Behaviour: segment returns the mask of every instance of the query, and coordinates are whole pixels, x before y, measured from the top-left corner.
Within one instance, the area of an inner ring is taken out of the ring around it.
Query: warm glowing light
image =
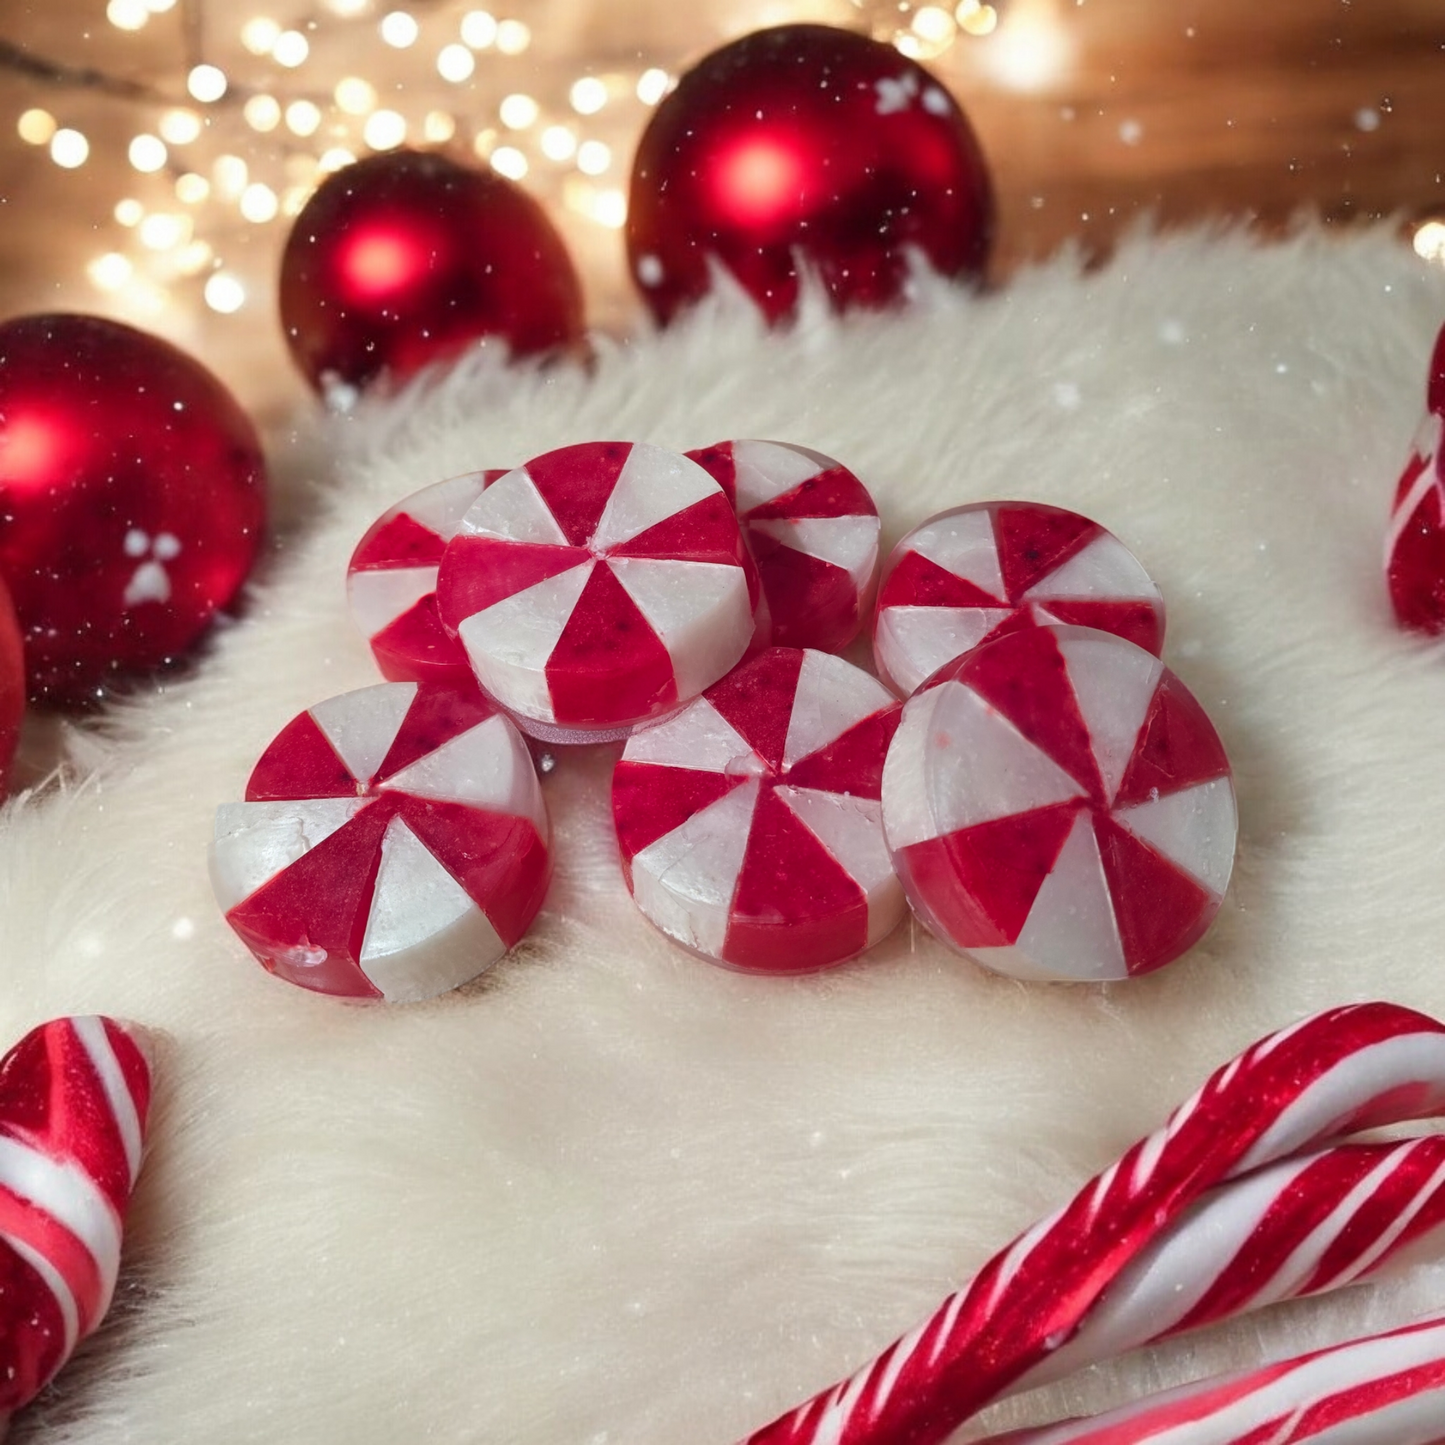
[[[203,175],[188,171],[177,178],[174,189],[177,199],[186,205],[198,205],[206,201],[210,193],[210,183]]]
[[[278,198],[271,188],[261,183],[252,183],[243,191],[239,204],[240,213],[247,221],[257,224],[263,224],[274,219],[278,212],[279,206]]]
[[[646,105],[655,105],[667,94],[672,84],[672,79],[668,72],[659,68],[650,68],[640,75],[636,84],[636,93],[639,100]]]
[[[145,215],[144,205],[136,198],[124,198],[115,205],[113,212],[114,219],[121,225],[128,228],[132,228],[138,225]]]
[[[385,43],[395,48],[404,49],[415,43],[419,33],[419,24],[409,13],[402,11],[392,11],[383,17],[379,27],[381,36]]]
[[[121,289],[131,277],[133,270],[132,264],[129,259],[120,253],[109,252],[95,258],[87,265],[87,274],[95,286],[104,291],[115,291]]]
[[[461,21],[460,32],[463,42],[474,50],[488,49],[496,42],[499,27],[497,21],[486,11],[472,11],[465,15]]]
[[[529,27],[523,22],[513,19],[505,19],[498,24],[495,42],[497,49],[505,55],[517,55],[526,51],[530,45],[532,36]]]
[[[54,133],[50,142],[50,154],[54,163],[63,168],[74,169],[84,164],[89,154],[89,143],[83,134],[71,128],[62,128]]]
[[[1415,231],[1413,237],[1413,249],[1422,259],[1445,265],[1445,222],[1433,219],[1424,222]]]
[[[998,22],[997,12],[992,5],[975,3],[971,5],[964,4],[959,6],[956,15],[959,26],[969,34],[975,36],[984,36],[990,34],[996,29]]]
[[[282,213],[289,217],[294,217],[300,214],[313,193],[312,187],[299,184],[288,187],[282,197]]]
[[[513,130],[527,129],[535,123],[540,113],[540,106],[531,96],[519,93],[506,96],[500,103],[498,113],[504,125]]]
[[[192,276],[199,274],[210,266],[214,255],[211,247],[206,241],[197,239],[190,242],[179,250],[173,258],[173,265],[178,274]]]
[[[305,62],[309,55],[309,44],[304,34],[295,30],[281,32],[271,49],[272,58],[280,65],[287,68],[297,68]]]
[[[577,153],[577,167],[585,174],[593,176],[600,175],[606,172],[610,166],[612,157],[610,148],[603,143],[595,140],[588,140],[580,146]]]
[[[340,264],[352,288],[362,296],[375,299],[390,295],[408,286],[428,266],[428,254],[412,237],[389,230],[378,228],[358,233],[343,253]]]
[[[245,304],[246,291],[239,279],[226,272],[218,271],[209,277],[204,288],[204,297],[207,305],[213,310],[222,314],[233,314]]]
[[[138,236],[142,245],[153,251],[167,251],[190,240],[191,224],[189,218],[183,215],[161,212],[156,212],[145,217],[138,229]]]
[[[453,83],[461,83],[471,77],[475,68],[475,59],[472,52],[465,44],[453,43],[446,46],[439,52],[436,64],[437,71],[443,79]]]
[[[147,8],[152,14],[166,13],[175,7],[177,0],[145,0]]]
[[[334,147],[327,150],[320,156],[318,164],[321,171],[325,173],[332,173],[354,163],[356,159],[355,155],[349,150],[343,147]]]
[[[109,22],[118,29],[125,31],[135,31],[141,29],[147,22],[150,12],[142,0],[109,0],[106,9],[106,15]]]
[[[285,119],[287,127],[292,133],[300,137],[309,137],[318,130],[322,117],[319,108],[313,103],[307,100],[298,100],[290,103],[285,109]]]
[[[17,132],[23,140],[32,145],[47,145],[51,140],[57,131],[57,123],[54,117],[45,109],[31,108],[22,113],[17,122]]]
[[[718,193],[733,218],[745,224],[771,222],[796,212],[805,177],[804,166],[796,151],[784,143],[766,135],[747,138],[721,157],[717,171]]]
[[[128,149],[128,156],[130,163],[134,169],[143,173],[153,173],[163,168],[169,155],[164,143],[156,136],[144,133],[133,137]]]
[[[548,159],[558,162],[566,162],[573,157],[577,149],[577,138],[568,127],[561,125],[554,125],[546,128],[542,133],[540,139],[540,147],[543,153]]]
[[[362,136],[369,147],[379,151],[392,149],[402,144],[406,137],[406,121],[397,111],[383,109],[374,112],[366,121]]]
[[[240,38],[245,48],[254,55],[263,56],[270,53],[281,33],[281,26],[275,21],[267,17],[258,16],[249,20],[243,25]]]
[[[902,54],[908,58],[916,60],[923,58],[926,48],[924,44],[918,36],[909,31],[903,31],[896,34],[893,41],[894,47]]]
[[[1023,91],[1035,91],[1045,88],[1062,74],[1070,58],[1069,44],[1064,31],[1051,12],[1041,7],[1012,9],[1007,20],[1000,28],[987,50],[986,61],[999,82],[1008,88]]]
[[[447,112],[434,110],[427,113],[423,123],[423,136],[428,142],[440,144],[452,139],[456,131],[456,122],[453,116]]]
[[[246,163],[242,158],[232,155],[222,155],[215,160],[212,167],[212,181],[219,196],[225,200],[237,200],[248,182],[249,175]]]
[[[278,101],[270,95],[259,94],[247,100],[243,110],[244,117],[248,125],[258,132],[265,133],[274,130],[282,119],[282,109]]]
[[[513,180],[521,180],[528,172],[528,163],[524,154],[515,147],[501,146],[493,150],[489,158],[492,168],[502,175]]]
[[[596,77],[582,77],[572,85],[569,94],[569,99],[573,109],[580,114],[587,115],[594,114],[602,109],[608,99],[608,92],[605,83]]]
[[[495,128],[487,127],[477,132],[473,137],[472,146],[475,153],[479,158],[488,159],[498,139],[498,134]]]
[[[375,88],[365,79],[357,76],[348,76],[339,81],[334,88],[334,98],[338,108],[348,115],[361,116],[368,114],[376,107],[378,98]]]
[[[226,93],[228,82],[224,72],[214,65],[202,64],[194,67],[190,72],[187,79],[187,88],[193,98],[203,103],[210,103],[218,100]]]
[[[369,0],[325,0],[328,9],[336,15],[346,17],[353,17],[363,14],[369,7]]]
[[[945,45],[952,41],[956,32],[956,24],[953,16],[946,10],[935,5],[925,5],[914,14],[911,27],[923,41],[935,45]]]
[[[618,230],[626,223],[627,207],[626,197],[620,189],[609,188],[599,192],[593,201],[592,212],[594,219],[604,226]]]
[[[163,140],[175,145],[184,145],[189,144],[198,138],[202,129],[202,120],[194,111],[178,108],[166,112],[162,117],[158,127]]]

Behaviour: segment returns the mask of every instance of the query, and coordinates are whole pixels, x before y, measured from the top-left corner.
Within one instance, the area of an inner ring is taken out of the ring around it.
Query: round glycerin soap
[[[467,512],[442,561],[436,592],[443,624],[460,637],[481,686],[534,735],[552,742],[585,742],[626,735],[635,726],[676,709],[726,673],[742,657],[754,632],[753,605],[741,534],[725,493],[701,466],[682,455],[640,443],[600,442],[566,447],[534,459],[493,483]]]
[[[512,724],[476,691],[390,682],[333,697],[297,716],[270,744],[252,772],[243,801],[218,808],[210,862],[213,888],[229,923],[269,972],[309,990],[341,996],[409,1003],[459,986],[490,966],[523,936],[541,906],[550,876],[547,820],[538,779],[525,743]]]
[[[901,707],[875,679],[839,658],[819,651],[773,648],[758,654],[675,716],[632,734],[613,775],[613,810],[627,883],[641,911],[663,932],[699,955],[743,970],[782,974],[816,970],[851,957],[890,933],[907,910],[883,840],[880,799],[884,756]]]
[[[935,670],[991,637],[1026,625],[1078,624],[1114,633],[1158,656],[1163,644],[1165,617],[1161,593],[1132,553],[1104,527],[1076,513],[1039,503],[989,502],[943,511],[904,537],[889,556],[878,595],[873,641],[875,662],[882,679],[907,697]]]
[[[745,542],[759,570],[769,638],[776,645],[840,651],[858,635],[869,613],[877,576],[880,523],[875,504],[861,481],[846,467],[821,453],[787,443],[738,439],[687,453],[717,480],[735,506]]]
[[[1184,685],[1152,654],[1111,634],[1071,626],[1019,630],[988,643],[941,669],[908,701],[888,756],[882,791],[885,837],[911,905],[933,932],[990,969],[1022,978],[1078,981],[1120,979],[1166,965],[1200,939],[1218,910],[1232,870],[1236,833],[1235,796],[1224,748],[1206,714]]]
[[[364,534],[350,558],[347,577],[347,598],[352,617],[366,638],[382,675],[393,681],[451,682],[471,679],[471,667],[460,643],[443,628],[438,614],[435,593],[439,566],[445,549],[471,505],[487,486],[505,474],[505,468],[468,473],[423,488],[384,513]]]

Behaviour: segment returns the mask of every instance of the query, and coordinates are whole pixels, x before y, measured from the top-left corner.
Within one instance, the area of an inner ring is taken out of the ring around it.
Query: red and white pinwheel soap
[[[623,736],[638,724],[672,711],[724,675],[743,655],[753,634],[753,597],[737,522],[721,487],[695,461],[642,443],[596,442],[562,448],[532,460],[493,483],[468,511],[442,562],[437,591],[442,621],[460,638],[482,687],[530,732],[549,741],[590,741]]]
[[[814,970],[845,960],[886,936],[904,916],[906,904],[883,840],[880,800],[884,759],[901,707],[874,678],[833,655],[814,650],[772,648],[742,665],[679,714],[633,734],[613,774],[613,811],[627,882],[642,912],[663,932],[704,957],[747,971],[781,974]]]
[[[1237,824],[1234,790],[1224,748],[1203,709],[1174,674],[1143,648],[1092,628],[1046,627],[1007,633],[940,670],[908,703],[889,753],[882,794],[887,843],[912,906],[935,933],[986,966],[1017,977],[1076,981],[1119,979],[1160,968],[1196,943],[1216,916],[1232,870]]]
[[[1165,618],[1161,593],[1132,553],[1104,527],[1074,512],[1038,503],[986,502],[943,511],[904,537],[889,557],[878,596],[874,632],[874,657],[880,676],[901,695],[910,695],[931,673],[994,635],[1030,625],[1073,624],[1114,633],[1158,656],[1162,648]]]
[[[346,997],[412,1002],[455,988],[489,967],[522,937],[540,908],[550,876],[549,832],[540,786],[526,745],[511,723],[475,690],[390,682],[333,697],[296,717],[272,742],[252,772],[244,801],[218,808],[211,858],[212,886],[231,926],[269,971],[306,989]]]
[[[1427,390],[1427,408],[1396,490],[1386,542],[1386,579],[1392,604],[1401,626],[1433,635],[1445,630],[1445,450],[1442,446],[1442,430],[1445,426],[1445,326],[1436,341]]]
[[[454,682],[471,680],[471,669],[462,645],[442,627],[434,594],[442,555],[468,509],[487,486],[505,474],[505,468],[471,472],[423,488],[384,513],[361,538],[349,561],[346,598],[353,618],[368,642],[382,675],[392,681]]]
[[[93,1016],[56,1019],[29,1032],[0,1062],[0,1430],[11,1413],[33,1399],[66,1362],[79,1341],[94,1331],[109,1307],[118,1277],[124,1215],[141,1166],[151,1094],[151,1069],[145,1048],[133,1031],[112,1019]]]
[[[877,578],[880,523],[875,503],[861,481],[846,467],[821,453],[788,443],[737,439],[687,453],[715,477],[734,504],[746,544],[760,572],[764,614],[758,631],[777,645],[840,651],[858,635],[869,613]]]

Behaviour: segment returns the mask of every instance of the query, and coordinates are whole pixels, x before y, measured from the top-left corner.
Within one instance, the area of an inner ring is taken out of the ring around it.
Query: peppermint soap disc
[[[778,645],[840,651],[857,636],[868,616],[877,577],[880,524],[876,506],[862,482],[844,466],[821,453],[787,443],[738,439],[687,453],[715,478],[735,505],[745,542],[759,570],[770,640]]]
[[[640,443],[596,442],[562,448],[535,459],[495,481],[468,511],[442,562],[436,595],[444,625],[461,639],[481,686],[530,733],[549,742],[589,742],[624,736],[638,724],[676,709],[721,677],[742,657],[753,633],[753,605],[737,522],[722,490],[701,466],[681,455]]]
[[[887,758],[882,795],[887,844],[910,903],[933,932],[991,969],[1020,978],[1078,981],[1121,979],[1166,965],[1200,939],[1218,910],[1232,870],[1236,833],[1235,796],[1223,745],[1204,711],[1176,676],[1149,652],[1110,634],[1080,627],[1043,627],[1008,633],[946,666],[909,700]]]
[[[638,731],[630,738],[614,772],[612,802],[625,877],[640,910],[662,931],[695,953],[741,970],[780,974],[810,971],[843,961],[888,935],[907,909],[883,840],[880,799],[884,757],[902,709],[877,681],[856,667],[821,651],[773,648],[757,655],[672,718]]]
[[[441,625],[434,596],[442,553],[470,507],[489,484],[505,474],[505,468],[471,472],[421,489],[384,513],[363,536],[349,560],[346,597],[354,621],[365,636],[382,675],[392,681],[452,682],[472,678],[464,648]]]
[[[1114,633],[1158,656],[1163,645],[1165,614],[1160,591],[1131,552],[1104,527],[1073,512],[1039,503],[985,502],[941,512],[904,537],[890,555],[879,590],[873,640],[875,664],[881,677],[904,697],[910,695],[931,673],[994,635],[1026,625],[1075,624]]]
[[[213,889],[229,923],[269,972],[309,990],[341,996],[410,1003],[455,988],[489,967],[523,936],[541,906],[550,876],[548,827],[540,786],[525,743],[508,719],[475,691],[390,682],[333,697],[296,717],[271,743],[252,772],[243,801],[218,808],[210,862]]]

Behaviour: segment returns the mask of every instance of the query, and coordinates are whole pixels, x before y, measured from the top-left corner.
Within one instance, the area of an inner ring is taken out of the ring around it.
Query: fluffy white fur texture
[[[1336,241],[1313,232],[1265,249],[1233,234],[1135,240],[1097,274],[1063,258],[984,298],[933,285],[907,315],[832,320],[817,307],[789,334],[767,335],[747,309],[722,300],[667,333],[604,349],[595,372],[507,370],[488,357],[286,447],[293,473],[326,456],[338,480],[259,577],[245,620],[221,634],[195,677],[71,736],[73,781],[0,814],[0,1034],[66,1011],[111,1011],[164,1031],[163,1080],[114,1315],[43,1401],[17,1421],[13,1438],[65,1445],[427,1441],[538,1445],[726,1445],[868,1357],[1167,1112],[1214,1066],[1261,1033],[1329,1004],[1378,996],[1445,1013],[1445,655],[1394,630],[1380,579],[1381,541],[1393,485],[1419,416],[1428,349],[1445,307],[1445,281],[1381,232]],[[796,440],[842,458],[874,488],[890,542],[934,510],[976,498],[1035,497],[1092,514],[1131,544],[1162,586],[1171,611],[1166,656],[1215,718],[1235,765],[1241,815],[1239,862],[1220,920],[1191,956],[1151,978],[1109,987],[1033,986],[987,975],[907,926],[862,961],[817,977],[765,981],[712,968],[670,946],[635,913],[620,880],[606,807],[607,750],[566,755],[545,786],[556,833],[556,883],[535,933],[479,983],[427,1005],[387,1010],[315,998],[267,978],[229,932],[211,898],[204,859],[215,805],[238,797],[258,751],[301,708],[376,678],[343,608],[343,567],[357,536],[382,508],[429,481],[593,437],[643,438],[680,449],[738,435]],[[1180,1379],[1378,1328],[1445,1305],[1445,1267],[1425,1261],[1389,1282],[1227,1326],[1000,1408],[995,1424],[1078,1412]]]

